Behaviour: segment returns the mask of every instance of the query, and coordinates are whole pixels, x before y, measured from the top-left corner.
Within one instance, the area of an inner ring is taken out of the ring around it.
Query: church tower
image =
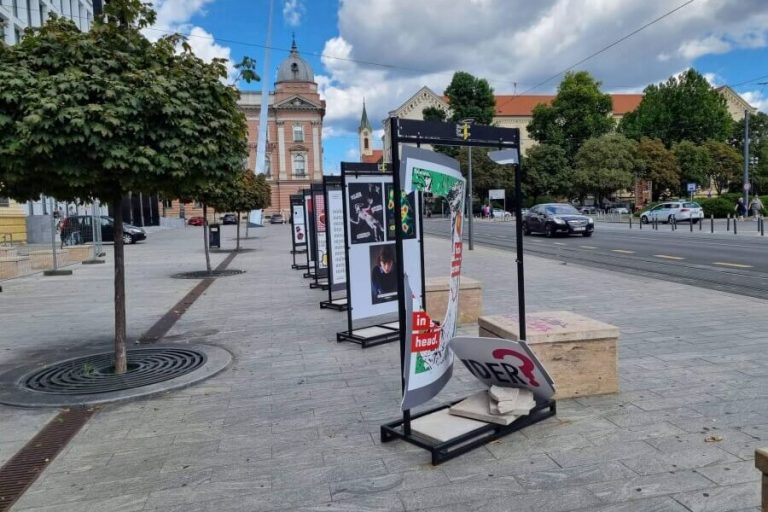
[[[364,101],[361,119],[358,129],[360,154],[360,161],[365,161],[365,156],[369,157],[373,155],[372,142],[372,134],[373,130],[368,118]]]

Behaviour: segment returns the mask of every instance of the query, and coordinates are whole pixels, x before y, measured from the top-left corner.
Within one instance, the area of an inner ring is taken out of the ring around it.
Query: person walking
[[[750,208],[750,214],[754,220],[757,220],[763,209],[763,204],[759,196],[755,194],[749,206]]]
[[[744,203],[743,198],[739,197],[735,207],[734,209],[736,213],[739,218],[739,220],[744,220],[744,216],[746,215],[747,211],[746,205]]]

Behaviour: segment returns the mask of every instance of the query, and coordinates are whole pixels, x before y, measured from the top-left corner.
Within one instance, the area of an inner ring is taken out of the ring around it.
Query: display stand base
[[[539,404],[526,416],[521,417],[507,426],[489,423],[466,433],[444,441],[438,441],[412,431],[408,433],[404,433],[404,420],[401,419],[381,426],[381,439],[382,443],[400,439],[431,452],[431,465],[437,465],[507,435],[556,415],[556,400],[550,400]],[[411,421],[419,418],[450,407],[454,403],[444,405],[413,415]]]
[[[361,345],[361,348],[366,348],[399,340],[399,322],[393,322],[389,324],[380,324],[348,331],[344,331],[337,333],[337,342],[347,341]]]
[[[305,278],[310,278],[314,279],[316,275],[314,271],[315,270],[309,270],[309,271],[304,273],[303,276]]]
[[[310,288],[313,289],[321,288],[323,290],[327,291],[329,287],[329,284],[327,279],[319,279],[314,282],[310,283]]]
[[[320,306],[321,309],[331,309],[339,311],[346,311],[348,308],[348,301],[346,297],[331,300],[321,301]]]
[[[304,270],[308,269],[308,265],[304,264],[292,264],[291,268],[295,270]]]

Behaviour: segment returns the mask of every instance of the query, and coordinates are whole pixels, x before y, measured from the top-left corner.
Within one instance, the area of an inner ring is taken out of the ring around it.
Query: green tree
[[[680,170],[675,153],[665,147],[661,140],[642,137],[639,142],[637,148],[638,176],[652,182],[652,200],[657,201],[668,189],[672,195],[677,193],[680,185]]]
[[[702,187],[707,187],[709,182],[709,171],[711,167],[711,163],[710,154],[704,146],[698,145],[690,141],[681,141],[672,145],[672,150],[676,156],[680,170],[680,177],[679,192],[682,196],[687,194],[687,183],[695,183]]]
[[[152,44],[140,32],[155,21],[155,12],[139,0],[112,0],[105,5],[105,15],[97,17],[90,32],[82,32],[70,21],[53,15],[43,28],[26,32],[23,40],[15,46],[0,46],[0,178],[10,196],[20,200],[35,198],[42,194],[65,200],[91,200],[97,198],[112,205],[115,219],[114,269],[115,277],[115,372],[126,372],[126,326],[124,258],[120,201],[129,191],[159,194],[166,197],[183,197],[207,183],[229,181],[247,156],[246,120],[237,107],[238,91],[222,83],[227,71],[221,59],[208,64],[196,57],[180,35],[167,36]]]
[[[637,143],[619,134],[607,134],[600,137],[589,139],[581,147],[576,155],[573,179],[575,189],[582,195],[588,193],[594,194],[598,204],[602,203],[602,199],[609,196],[617,191],[630,188],[634,182],[639,166],[637,159]]]
[[[758,112],[750,115],[749,126],[750,143],[749,148],[749,153],[751,158],[757,158],[757,164],[750,164],[750,180],[753,186],[752,193],[765,193],[768,189],[768,114],[762,112]],[[743,155],[744,128],[744,120],[743,118],[734,124],[732,139],[737,150]]]
[[[619,131],[629,137],[637,140],[643,136],[662,140],[667,147],[684,140],[700,143],[708,139],[725,140],[731,133],[731,118],[726,107],[726,102],[723,96],[711,87],[704,77],[694,69],[690,69],[679,75],[671,77],[664,83],[650,85],[645,88],[643,98],[636,110],[624,116],[619,126]]]
[[[477,78],[467,72],[459,71],[454,73],[452,80],[443,93],[448,99],[451,110],[451,119],[456,122],[468,118],[473,118],[475,124],[488,125],[492,123],[495,111],[495,98],[493,90],[485,79]]]
[[[512,170],[507,166],[500,166],[494,163],[487,155],[490,150],[483,148],[476,147],[471,150],[472,155],[473,175],[473,198],[478,199],[482,202],[486,200],[490,189],[504,189],[509,191],[514,189],[514,175]],[[466,178],[468,174],[469,148],[461,146],[456,157],[459,162],[463,174]],[[476,200],[474,204],[478,204]]]
[[[606,134],[612,131],[615,125],[612,116],[612,100],[610,95],[601,92],[600,87],[601,83],[597,81],[586,71],[568,72],[559,85],[557,94],[551,105],[541,104],[534,107],[532,119],[527,127],[529,135],[536,141],[560,146],[566,151],[567,158],[572,162],[582,144],[588,139]]]
[[[271,189],[264,174],[255,174],[248,169],[244,169],[237,174],[233,187],[220,196],[214,199],[211,205],[219,211],[236,213],[237,219],[236,251],[240,250],[240,213],[266,208],[271,204]]]
[[[568,195],[572,192],[570,182],[571,176],[569,163],[564,149],[559,146],[550,144],[537,144],[526,151],[525,165],[523,167],[523,187],[526,197],[535,203],[538,197],[555,193]]]
[[[422,114],[423,120],[428,121],[433,121],[444,122],[447,115],[446,111],[440,108],[431,106],[423,109]]]
[[[731,183],[738,182],[743,168],[743,157],[735,148],[723,142],[712,140],[704,142],[704,147],[709,155],[709,164],[708,175],[713,181],[718,195],[728,188]]]

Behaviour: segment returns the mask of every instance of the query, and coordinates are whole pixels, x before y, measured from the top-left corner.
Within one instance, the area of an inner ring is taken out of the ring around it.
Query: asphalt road
[[[660,225],[657,231],[646,225],[641,231],[635,222],[632,229],[626,224],[597,223],[594,235],[588,238],[577,236],[548,239],[542,235],[534,235],[523,238],[525,253],[574,263],[647,276],[696,286],[768,299],[768,236],[762,237],[757,231],[757,223],[752,221],[740,222],[737,236],[727,231],[724,222],[717,223],[714,235],[709,232],[710,225],[706,220],[701,231],[696,224],[692,233],[688,224],[679,224],[674,232],[669,225]],[[515,222],[475,221],[473,243],[511,250],[515,250]],[[449,231],[447,219],[429,219],[424,222],[424,233],[445,237]],[[465,240],[467,235],[467,225],[465,224]]]

